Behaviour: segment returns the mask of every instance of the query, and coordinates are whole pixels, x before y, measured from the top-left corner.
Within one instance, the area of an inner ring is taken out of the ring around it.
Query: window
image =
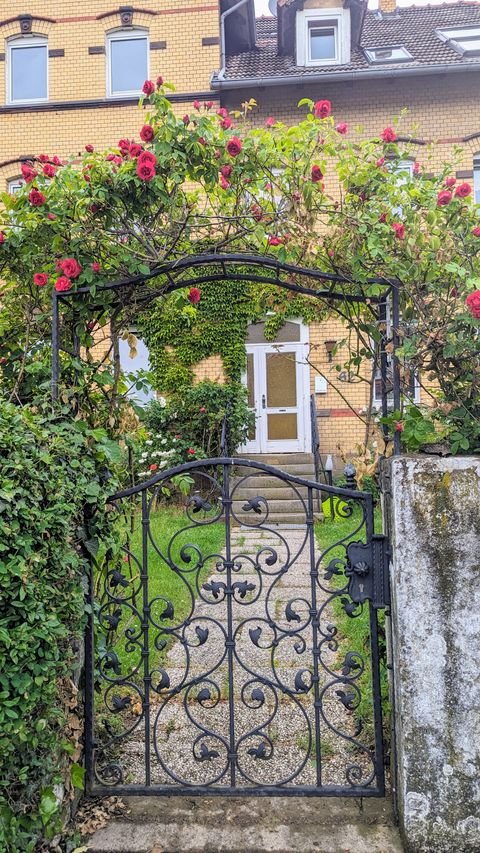
[[[17,103],[25,103],[48,100],[48,48],[47,39],[33,36],[24,36],[9,41],[7,61],[8,65],[7,82],[7,102],[12,104]]]
[[[16,178],[12,179],[7,182],[7,192],[12,195],[19,193],[25,184],[25,180],[21,177]]]
[[[480,152],[474,155],[473,166],[474,164],[474,200],[476,204],[480,204]]]
[[[297,12],[296,22],[297,28],[296,60],[298,66],[314,66],[347,64],[350,60],[350,11],[346,9],[335,9],[329,8]]]
[[[365,54],[367,59],[370,64],[379,64],[400,62],[413,60],[413,57],[405,47],[401,46],[391,46],[387,47],[381,47],[365,49]]]
[[[107,38],[107,93],[109,97],[118,97],[132,95],[138,96],[145,81],[149,77],[148,58],[148,35],[146,31],[129,31],[112,32]]]
[[[438,37],[452,48],[462,55],[480,55],[480,27],[471,27],[469,28],[457,28],[445,30],[437,30],[436,33]]]

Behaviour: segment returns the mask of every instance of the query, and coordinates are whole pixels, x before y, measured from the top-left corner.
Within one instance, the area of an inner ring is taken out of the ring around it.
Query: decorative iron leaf
[[[248,749],[247,753],[255,758],[260,759],[267,759],[267,755],[266,746],[265,742],[262,741],[257,747],[253,747]]]
[[[197,513],[202,510],[207,511],[211,510],[212,506],[208,501],[203,499],[200,495],[193,495],[188,503],[193,506],[192,513]]]
[[[117,695],[113,695],[112,700],[112,709],[113,713],[119,713],[124,710],[125,710],[127,706],[131,703],[131,698],[129,695],[122,697]]]
[[[357,659],[359,657],[358,653],[352,652],[348,652],[345,656],[342,667],[342,674],[347,677],[351,672],[361,670],[362,668],[362,663],[359,663]]]
[[[265,696],[263,692],[260,688],[254,688],[252,691],[251,696],[252,700],[260,703],[260,705],[263,705],[265,701]]]
[[[266,500],[262,497],[258,496],[250,499],[241,507],[244,512],[248,512],[251,510],[257,514],[262,514],[262,504],[266,505]]]
[[[104,670],[113,670],[116,675],[120,675],[121,671],[121,667],[120,662],[117,655],[114,651],[109,651],[105,656],[103,666]]]
[[[345,612],[348,616],[353,617],[358,614],[355,613],[357,605],[350,600],[350,599],[346,597],[342,597],[340,600],[342,605]]]
[[[253,628],[249,629],[249,635],[251,640],[254,645],[258,647],[259,645],[259,640],[262,633],[262,628],[258,626],[254,630]]]
[[[200,704],[205,701],[207,701],[211,699],[211,692],[209,688],[202,688],[199,692],[197,696],[197,700]]]
[[[110,579],[110,586],[115,589],[117,586],[121,586],[124,588],[128,587],[129,582],[123,575],[119,570],[115,569],[112,573]]]
[[[157,670],[160,674],[160,679],[157,685],[152,685],[153,689],[157,692],[159,692],[164,689],[168,689],[170,686],[170,679],[168,674],[164,668]]]
[[[294,650],[295,650],[297,654],[301,654],[305,651],[306,645],[305,639],[301,637],[294,643]]]
[[[158,636],[155,640],[155,646],[158,651],[162,651],[166,646],[168,642],[164,639],[160,639]]]
[[[180,557],[182,561],[182,562],[187,563],[187,564],[191,562],[192,558],[190,553],[188,549],[193,547],[195,547],[189,544],[187,544],[183,546],[182,547],[180,551]]]
[[[301,621],[301,617],[293,608],[292,604],[294,600],[292,600],[287,603],[285,610],[285,615],[288,622],[293,622],[291,621],[299,622]]]
[[[269,556],[265,559],[265,563],[269,566],[271,566],[275,564],[278,560],[278,556],[277,552],[273,549],[271,549],[271,552]]]
[[[310,690],[311,686],[311,682],[307,685],[303,680],[303,675],[306,673],[310,675],[309,670],[301,669],[296,674],[294,683],[296,691],[306,693]]]
[[[198,761],[204,761],[219,757],[219,753],[215,750],[209,750],[205,743],[201,743],[200,748],[200,755],[196,757]]]
[[[105,622],[109,625],[110,629],[114,630],[117,628],[121,618],[121,613],[122,613],[120,608],[115,610],[113,614],[103,614],[103,618]]]
[[[225,584],[222,582],[215,581],[211,581],[203,584],[203,589],[210,591],[215,599],[218,599],[221,591],[226,589]]]
[[[244,599],[248,591],[254,591],[256,588],[256,584],[249,582],[245,581],[239,582],[234,583],[232,587],[233,590],[238,590],[240,597]]]
[[[324,580],[330,580],[333,575],[342,575],[343,571],[344,565],[342,561],[338,559],[332,559],[328,565],[325,573],[323,577]]]
[[[161,620],[168,620],[173,619],[174,615],[174,607],[172,602],[168,601],[165,609],[161,614],[159,618]]]
[[[203,645],[206,641],[208,637],[209,633],[209,629],[207,628],[201,628],[203,627],[197,625],[195,629],[195,632],[197,636],[199,641],[199,645]]]
[[[346,709],[350,710],[354,710],[353,703],[356,697],[356,693],[353,691],[336,690],[335,692]]]

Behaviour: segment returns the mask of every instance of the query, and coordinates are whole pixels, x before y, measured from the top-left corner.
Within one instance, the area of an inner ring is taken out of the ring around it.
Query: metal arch
[[[382,571],[383,541],[374,535],[372,498],[369,493],[317,484],[262,463],[231,457],[221,457],[179,465],[134,488],[119,492],[108,499],[117,510],[136,497],[141,534],[135,548],[126,541],[123,559],[107,554],[105,565],[90,576],[85,678],[85,744],[88,794],[132,794],[383,797],[385,793],[377,613],[382,583],[372,584],[371,593],[366,588],[370,573]],[[261,542],[252,556],[233,538],[232,523],[240,518],[235,496],[242,482],[258,475],[276,476],[290,487],[302,501],[305,523],[296,545],[289,546],[288,533],[270,525],[268,500],[260,493],[243,507],[247,528],[257,531]],[[160,547],[150,522],[157,495],[163,482],[182,472],[203,473],[205,488],[186,500],[185,525]],[[352,619],[369,606],[372,717],[370,730],[355,713],[362,697],[361,676],[367,664],[365,649],[339,651],[333,604],[338,601]],[[317,551],[314,528],[315,495],[320,489],[345,500],[338,511],[353,527],[334,544]],[[151,579],[160,572],[171,572],[187,591],[187,615],[178,616],[168,595],[150,591]],[[216,523],[222,526],[223,544],[218,553],[208,555],[194,538],[198,529]],[[120,749],[133,740],[141,751],[142,778],[128,780]],[[327,742],[346,745],[341,755],[341,775],[332,782],[324,765],[322,746]],[[294,718],[300,738],[287,751],[273,739],[272,728],[287,715],[287,724]],[[279,646],[287,646],[293,662],[287,674],[277,660]],[[300,596],[295,590],[295,570],[303,559],[305,585]],[[188,733],[186,738],[170,741],[169,718]],[[279,583],[286,589],[280,612],[273,591]],[[177,650],[172,661],[160,655],[173,642]],[[278,544],[261,545],[264,534],[278,539]]]

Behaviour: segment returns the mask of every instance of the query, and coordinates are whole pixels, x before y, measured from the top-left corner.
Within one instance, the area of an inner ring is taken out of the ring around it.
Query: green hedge
[[[49,838],[60,829],[64,811],[58,795],[62,790],[67,801],[73,784],[81,785],[82,771],[79,765],[79,730],[74,686],[70,680],[84,624],[84,583],[88,555],[112,544],[110,515],[95,508],[105,506],[105,498],[115,486],[106,471],[109,463],[121,461],[117,445],[108,440],[103,430],[89,430],[86,425],[54,415],[35,412],[0,401],[0,850],[10,853],[30,853],[42,837]]]

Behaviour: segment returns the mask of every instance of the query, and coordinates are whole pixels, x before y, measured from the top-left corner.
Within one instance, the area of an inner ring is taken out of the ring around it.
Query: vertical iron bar
[[[335,509],[334,504],[334,496],[332,492],[330,494],[330,504],[331,520],[334,521],[334,513]],[[328,469],[327,474],[327,481],[329,486],[333,486],[333,471]]]
[[[312,487],[308,487],[308,504],[307,527],[309,540],[311,594],[311,607],[310,612],[312,623],[312,642],[313,672],[312,679],[314,687],[314,712],[315,726],[314,743],[316,762],[316,774],[317,786],[321,788],[322,780],[322,773],[320,727],[320,705],[321,707],[319,684],[319,662],[320,652],[318,640],[319,617],[317,611],[317,605],[316,586],[318,575],[315,552],[315,540]]]
[[[231,507],[229,463],[223,465],[223,502],[225,513],[225,556],[226,578],[227,620],[227,638],[226,642],[227,652],[229,696],[229,745],[230,779],[231,787],[235,787],[236,767],[234,687],[233,666],[234,658],[233,651],[234,647],[233,632],[232,572],[231,551]]]
[[[59,308],[57,291],[53,290],[52,297],[52,317],[51,352],[52,365],[51,384],[51,395],[53,401],[57,401],[59,396]]]
[[[378,787],[382,796],[385,792],[384,757],[383,738],[383,722],[380,671],[380,660],[378,642],[378,618],[376,609],[368,601],[371,654],[372,688],[374,722],[375,755],[374,763]],[[366,542],[370,542],[374,532],[373,496],[369,494],[365,498],[366,528]]]
[[[400,321],[399,292],[399,282],[394,282],[392,289],[392,333],[393,351],[392,355],[393,369],[393,398],[394,410],[399,410],[401,401],[400,376],[400,367],[398,357],[396,353],[399,343],[399,338],[398,334]],[[401,432],[396,430],[394,434],[394,455],[400,455],[401,445]]]
[[[85,634],[84,692],[85,716],[84,738],[85,762],[85,794],[89,794],[94,784],[94,691],[95,687],[94,682],[94,596],[93,573],[93,563],[89,559],[87,578],[87,589],[85,598],[87,606],[87,622]]]
[[[151,783],[150,764],[150,691],[151,685],[149,639],[149,626],[150,614],[148,580],[148,529],[149,523],[147,499],[147,493],[145,489],[142,493],[142,564],[141,581],[143,596],[143,609],[142,620],[143,642],[142,654],[143,660],[143,671],[144,693],[143,706],[145,725],[145,784],[149,787]]]
[[[387,353],[385,348],[386,344],[387,330],[387,297],[381,300],[379,307],[379,318],[380,326],[384,326],[381,332],[380,353],[380,363],[381,379],[382,397],[381,401],[382,411],[382,417],[385,418],[388,416],[388,398],[387,394],[388,380],[388,362]],[[388,440],[388,425],[384,422],[382,429],[385,440]]]

